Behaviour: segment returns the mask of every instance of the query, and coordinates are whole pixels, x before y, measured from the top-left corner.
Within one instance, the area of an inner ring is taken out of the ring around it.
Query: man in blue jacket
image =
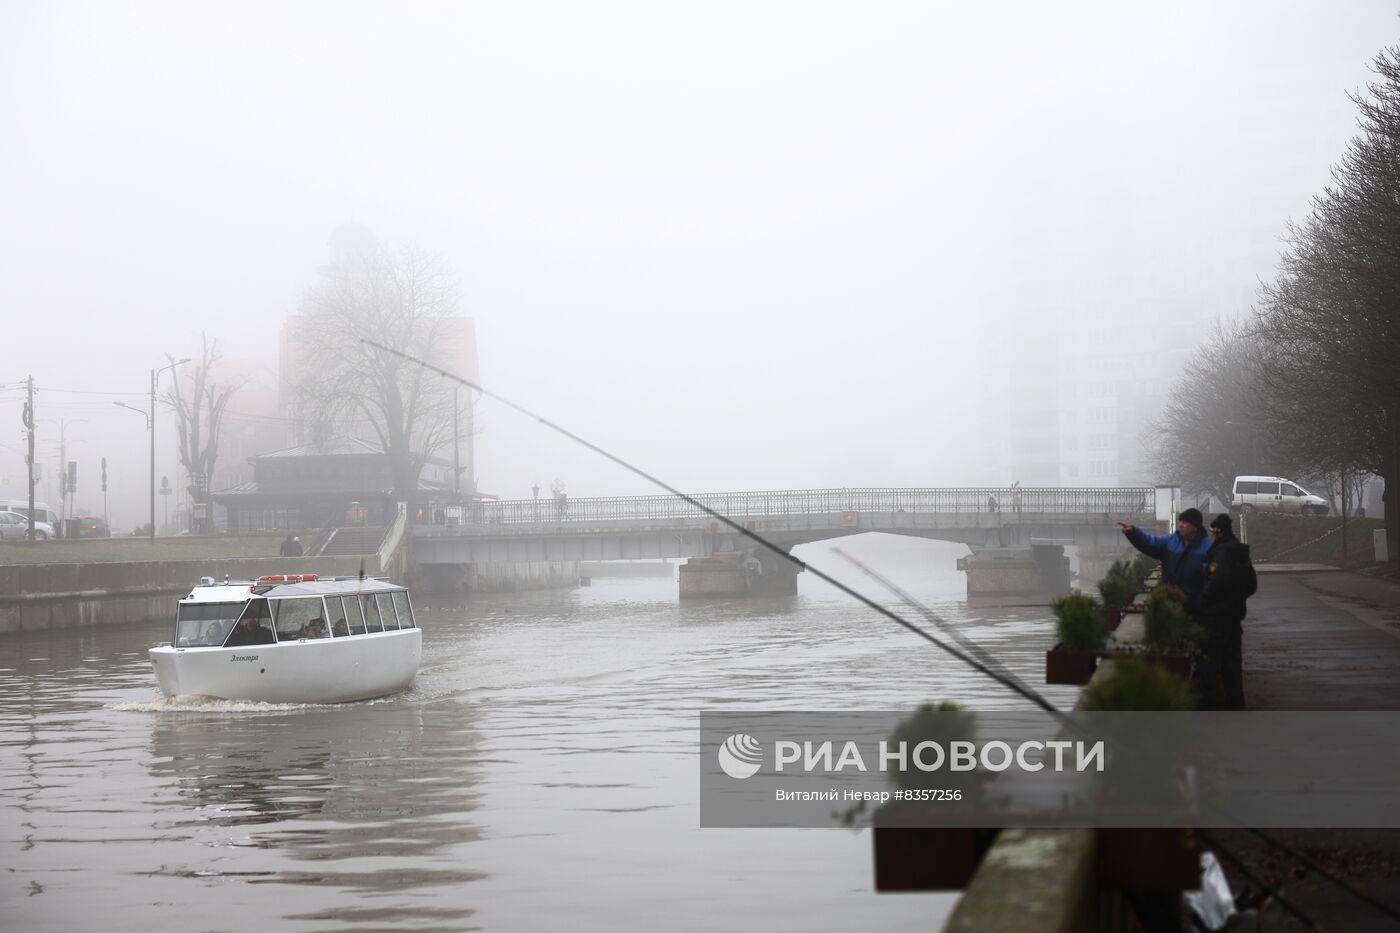
[[[1188,508],[1179,514],[1175,533],[1167,535],[1151,535],[1128,523],[1118,522],[1119,527],[1133,547],[1139,551],[1162,562],[1162,583],[1178,586],[1186,595],[1186,610],[1194,618],[1199,615],[1201,594],[1206,581],[1207,555],[1213,543],[1205,533],[1203,516],[1197,508]]]

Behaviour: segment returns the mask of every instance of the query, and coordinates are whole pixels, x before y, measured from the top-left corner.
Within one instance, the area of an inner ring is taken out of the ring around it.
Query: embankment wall
[[[357,557],[297,558],[293,567],[287,558],[219,558],[194,561],[151,561],[80,563],[19,564],[0,566],[0,634],[167,619],[173,620],[175,602],[205,575],[218,579],[252,579],[264,574],[293,572],[316,573],[325,576],[355,576],[361,569],[361,558]],[[366,558],[366,572],[377,572],[377,557]]]

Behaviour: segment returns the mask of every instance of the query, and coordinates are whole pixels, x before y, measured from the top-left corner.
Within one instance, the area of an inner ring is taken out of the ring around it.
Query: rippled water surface
[[[901,709],[947,697],[984,709],[1018,705],[1004,691],[810,575],[801,576],[796,598],[678,603],[675,581],[662,578],[599,578],[580,589],[476,598],[466,607],[422,607],[424,666],[409,692],[383,700],[332,707],[165,702],[157,691],[145,649],[168,639],[169,623],[0,638],[0,780],[4,787],[0,892],[6,929],[201,930],[800,930],[867,927],[884,931],[936,929],[950,895],[875,895],[868,831],[698,829],[697,713],[702,709]],[[1051,635],[1044,608],[968,608],[952,545],[863,535],[845,544],[1034,681]],[[818,544],[798,554],[876,596],[880,589]]]

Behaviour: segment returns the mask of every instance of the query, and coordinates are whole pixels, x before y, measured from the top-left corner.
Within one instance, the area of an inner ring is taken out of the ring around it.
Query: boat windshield
[[[175,645],[181,647],[219,646],[246,605],[242,601],[229,603],[192,603],[180,604],[177,609]]]

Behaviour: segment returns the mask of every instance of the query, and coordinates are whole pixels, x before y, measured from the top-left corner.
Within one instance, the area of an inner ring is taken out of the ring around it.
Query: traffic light
[[[101,460],[101,491],[105,493],[107,490],[107,462],[104,456]]]
[[[67,488],[68,492],[72,493],[76,492],[76,476],[77,466],[76,461],[69,461],[67,473]]]

